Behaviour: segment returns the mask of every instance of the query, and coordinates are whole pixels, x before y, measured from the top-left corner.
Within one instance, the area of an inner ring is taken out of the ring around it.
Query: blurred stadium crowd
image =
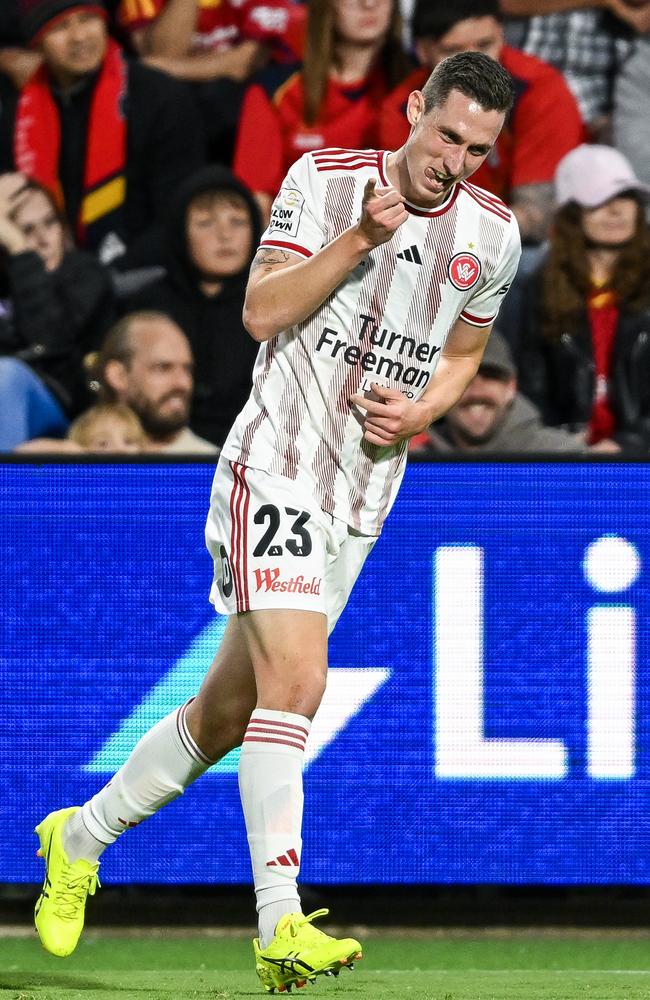
[[[522,262],[477,375],[449,415],[411,443],[411,453],[423,457],[452,452],[604,452],[641,457],[650,450],[650,233],[647,210],[650,190],[650,0],[606,0],[590,5],[567,0],[244,0],[2,0],[0,7],[0,451],[217,453],[249,391],[257,347],[241,324],[247,271],[283,176],[292,162],[307,150],[328,147],[396,149],[406,138],[405,101],[441,59],[459,50],[478,49],[501,61],[515,79],[516,103],[494,150],[471,180],[505,200],[518,219],[523,241]]]

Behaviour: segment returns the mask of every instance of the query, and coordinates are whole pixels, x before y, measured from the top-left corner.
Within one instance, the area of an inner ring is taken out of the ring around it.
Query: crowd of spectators
[[[524,246],[521,265],[474,381],[447,417],[411,443],[413,457],[458,452],[600,452],[645,456],[650,448],[650,0],[453,0],[102,0],[2,0],[0,7],[0,451],[217,453],[251,388],[257,346],[243,328],[242,309],[248,269],[281,181],[291,163],[307,150],[329,147],[395,149],[406,139],[405,101],[442,59],[460,50],[480,50],[501,62],[515,80],[516,102],[495,148],[471,180],[504,200],[518,219]]]

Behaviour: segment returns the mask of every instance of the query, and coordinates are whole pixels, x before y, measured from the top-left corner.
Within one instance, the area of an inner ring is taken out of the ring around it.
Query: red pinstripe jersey
[[[362,441],[362,429],[349,404],[350,396],[376,382],[398,389],[417,400],[427,388],[448,334],[459,317],[473,325],[490,327],[516,270],[520,251],[519,230],[512,214],[497,197],[466,182],[453,186],[444,203],[432,211],[407,204],[409,217],[388,242],[374,249],[310,317],[262,345],[255,365],[253,391],[223,447],[225,458],[289,478],[318,500],[322,508],[364,533],[377,535],[395,497],[405,466],[407,442],[383,449]],[[261,239],[261,247],[281,247],[307,259],[358,221],[366,180],[376,178],[379,185],[388,186],[385,170],[387,152],[327,149],[306,154],[292,166],[273,205],[271,223]]]

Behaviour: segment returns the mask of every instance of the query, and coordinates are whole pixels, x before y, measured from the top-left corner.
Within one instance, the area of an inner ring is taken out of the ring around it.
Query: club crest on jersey
[[[474,254],[467,252],[462,252],[455,255],[450,261],[448,267],[448,271],[449,277],[454,287],[459,290],[464,291],[473,287],[477,282],[480,276],[481,270],[481,262]]]

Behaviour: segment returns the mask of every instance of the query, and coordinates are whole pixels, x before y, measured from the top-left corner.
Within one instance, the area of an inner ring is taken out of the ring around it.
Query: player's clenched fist
[[[359,231],[367,241],[370,249],[388,241],[396,230],[407,220],[408,214],[404,206],[405,199],[394,187],[376,187],[376,178],[370,178],[365,185],[362,204],[362,211],[358,226]]]
[[[356,417],[363,429],[363,437],[368,442],[382,447],[391,446],[424,430],[430,421],[424,402],[408,400],[399,389],[386,387],[378,383],[372,383],[371,390],[354,394],[349,399]]]

